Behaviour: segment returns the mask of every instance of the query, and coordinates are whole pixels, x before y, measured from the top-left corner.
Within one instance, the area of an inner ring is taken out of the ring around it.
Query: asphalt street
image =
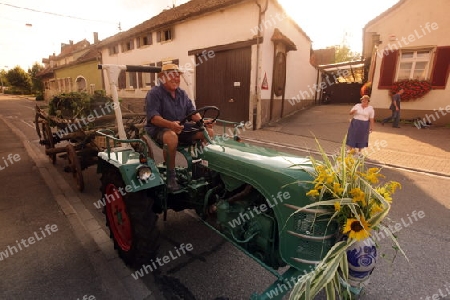
[[[54,166],[44,154],[34,127],[34,100],[2,98],[0,102],[0,117],[1,157],[7,158],[9,153],[13,163],[0,172],[3,184],[0,199],[0,224],[3,228],[0,243],[0,252],[13,250],[13,254],[1,261],[0,299],[76,299],[91,295],[99,299],[173,299],[175,293],[183,293],[186,299],[210,300],[219,299],[248,299],[253,292],[262,292],[275,278],[229,243],[203,225],[191,211],[170,212],[165,222],[160,218],[158,222],[162,235],[161,254],[167,254],[183,243],[192,245],[192,249],[149,274],[144,274],[137,280],[132,276],[137,274],[123,265],[112,246],[102,212],[94,205],[99,199],[99,178],[94,166],[83,171],[86,187],[83,193],[76,191],[72,175],[64,172],[65,159],[59,158]],[[389,262],[394,254],[387,239],[379,238],[380,250],[386,257],[380,260],[362,299],[431,299],[434,295],[445,294],[450,288],[450,261],[447,256],[450,243],[450,219],[449,178],[444,172],[392,166],[383,170],[386,176],[401,183],[404,187],[396,196],[390,216],[393,227],[397,224],[399,241],[408,258],[398,255],[393,263]],[[306,131],[297,128],[315,129],[314,124],[299,124],[295,118],[286,123],[278,124],[268,130],[244,134],[250,142],[303,156],[312,154],[305,143],[293,143],[294,139],[306,136]],[[318,133],[319,137],[334,147],[333,136]],[[22,239],[28,240],[33,236],[36,242],[27,246],[20,244]],[[57,230],[48,234],[45,225],[56,225]],[[268,140],[272,133],[278,135],[278,139]],[[14,154],[20,155],[20,160],[14,160]],[[309,136],[308,143],[314,144],[314,140]],[[288,133],[286,140],[279,139]],[[384,138],[380,130],[379,139]],[[0,167],[6,163],[1,159]]]

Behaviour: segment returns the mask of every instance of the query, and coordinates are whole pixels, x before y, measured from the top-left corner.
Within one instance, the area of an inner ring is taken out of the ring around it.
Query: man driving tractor
[[[205,142],[203,131],[199,130],[199,126],[198,122],[202,120],[202,116],[198,112],[190,117],[195,124],[189,123],[181,124],[181,121],[188,115],[196,110],[195,106],[185,91],[180,88],[180,75],[183,73],[176,64],[169,63],[162,66],[161,71],[158,75],[159,84],[152,88],[146,95],[146,105],[147,123],[145,127],[146,131],[152,139],[161,145],[167,144],[167,151],[164,151],[164,159],[167,165],[167,169],[168,189],[172,191],[180,190],[180,188],[176,180],[175,167],[175,161],[176,153],[179,142],[186,144],[192,144],[196,139]],[[212,123],[205,121],[206,128],[210,137],[214,136],[213,135]]]

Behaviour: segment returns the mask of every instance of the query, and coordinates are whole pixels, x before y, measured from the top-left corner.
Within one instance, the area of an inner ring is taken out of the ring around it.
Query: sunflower
[[[335,203],[334,201],[334,205],[335,211],[340,211],[341,207],[340,202],[336,201]]]
[[[350,190],[351,191],[349,192],[352,197],[354,203],[355,201],[355,203],[359,201],[360,203],[361,201],[364,206],[366,203],[366,199],[365,201],[366,196],[364,192],[359,188],[354,188]]]
[[[344,227],[343,232],[343,233],[348,235],[350,237],[348,238],[353,238],[357,240],[362,240],[369,237],[370,235],[369,230],[370,232],[370,224],[366,221],[364,217],[361,216],[359,220],[355,218],[348,218]]]
[[[305,194],[308,196],[313,196],[311,197],[319,196],[319,194],[318,190],[314,189],[311,189],[310,191]]]

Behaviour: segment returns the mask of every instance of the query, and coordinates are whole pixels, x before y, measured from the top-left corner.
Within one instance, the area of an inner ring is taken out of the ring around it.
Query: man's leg
[[[176,154],[178,143],[178,136],[174,132],[170,130],[166,130],[163,134],[162,139],[163,144],[167,145],[167,149],[163,152],[165,161],[167,166],[168,188],[171,190],[178,190],[180,187],[176,181],[175,166],[175,162]]]
[[[393,127],[399,127],[400,113],[400,111],[395,111],[394,119],[393,123]]]
[[[204,131],[200,131],[196,133],[193,136],[192,140],[200,140],[204,143],[208,142],[207,141],[203,132]],[[210,128],[206,127],[206,129],[210,138],[212,139],[214,134],[214,132],[212,128]]]
[[[391,116],[384,119],[383,118],[382,125],[383,125],[389,121],[392,120],[395,114],[395,110],[392,110],[391,112]]]

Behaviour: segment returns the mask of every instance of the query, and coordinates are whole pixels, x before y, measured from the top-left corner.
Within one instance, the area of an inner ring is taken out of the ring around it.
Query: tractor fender
[[[118,169],[126,186],[125,187],[125,192],[130,193],[153,188],[164,184],[164,181],[161,176],[158,169],[155,164],[154,161],[149,159],[146,163],[139,162],[139,153],[133,151],[129,149],[116,153],[104,151],[98,153],[98,157],[99,161],[97,165],[97,173],[101,173],[109,169],[104,167],[110,165],[111,165]],[[137,173],[138,169],[142,167],[146,167],[150,168],[151,172],[150,178],[146,180],[142,180],[138,178]]]

